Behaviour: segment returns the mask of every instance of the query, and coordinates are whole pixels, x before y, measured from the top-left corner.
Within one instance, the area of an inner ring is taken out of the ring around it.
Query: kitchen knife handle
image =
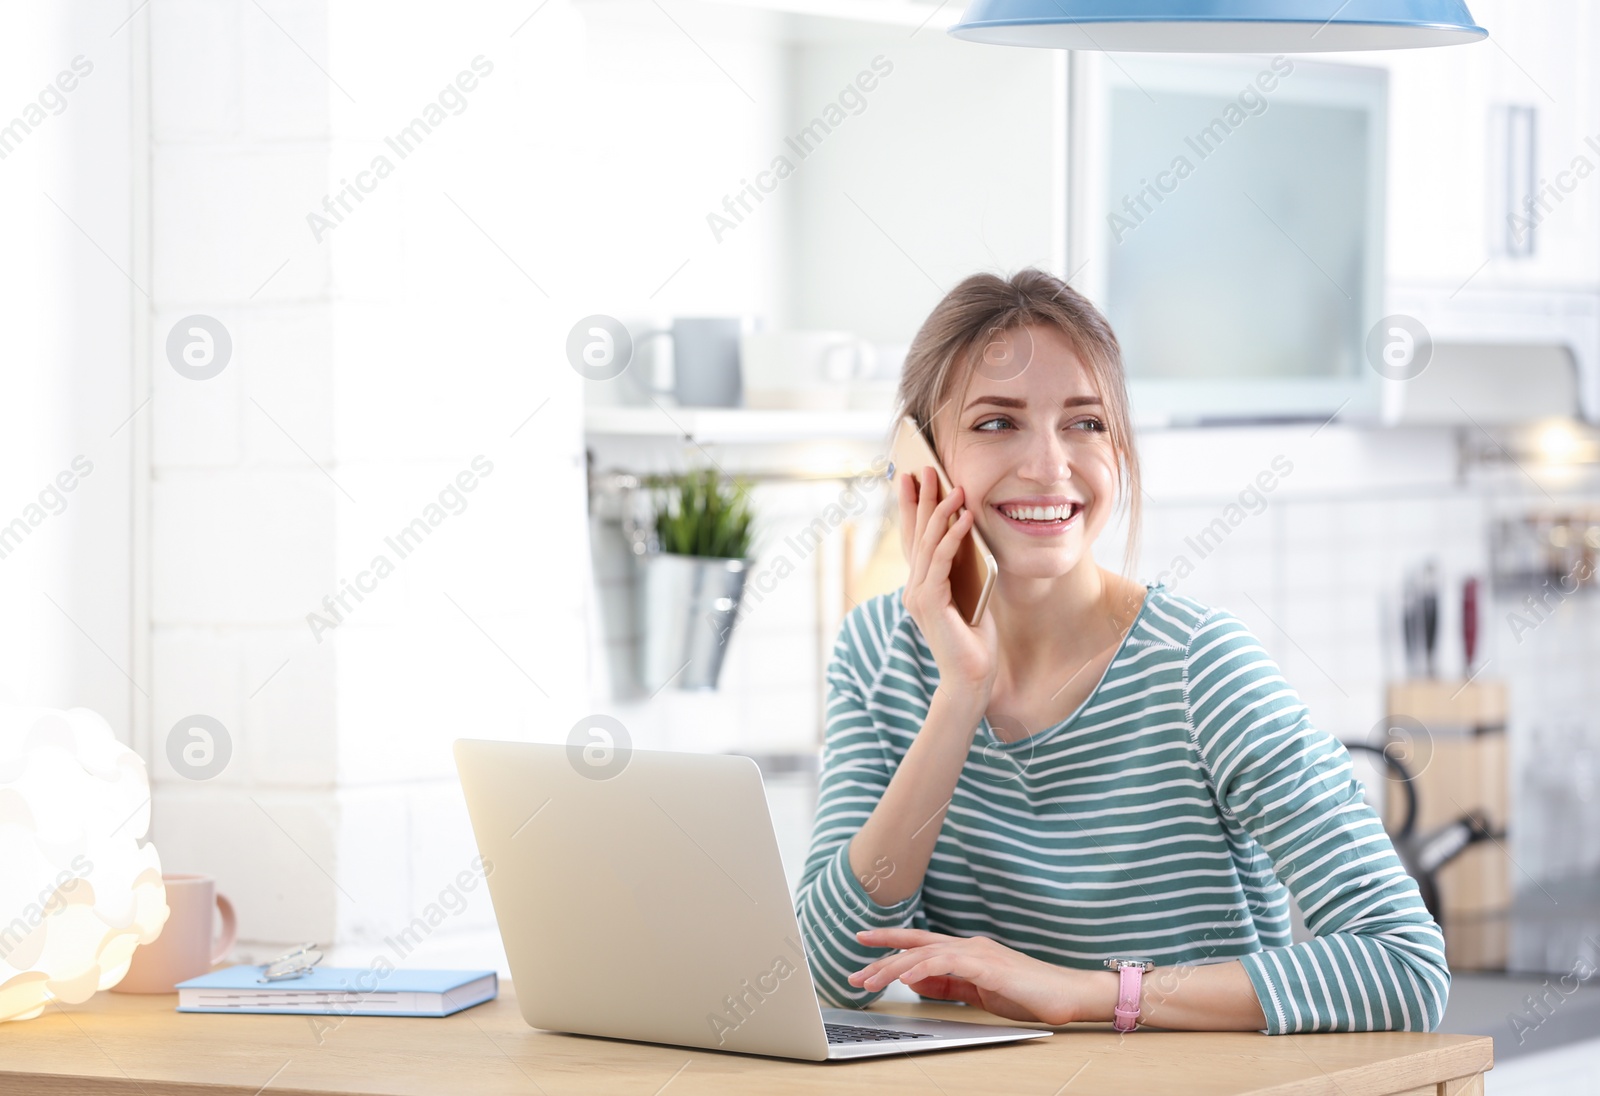
[[[1479,633],[1478,607],[1479,581],[1476,577],[1466,578],[1463,589],[1462,622],[1466,677],[1470,677],[1476,661]]]

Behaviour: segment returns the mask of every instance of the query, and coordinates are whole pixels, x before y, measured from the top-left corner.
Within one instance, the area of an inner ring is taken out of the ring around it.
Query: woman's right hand
[[[968,624],[954,603],[950,579],[953,560],[961,542],[975,521],[975,514],[963,508],[964,490],[958,485],[946,499],[934,504],[940,486],[935,470],[928,465],[917,480],[908,474],[898,477],[900,524],[903,550],[910,565],[910,576],[905,584],[904,599],[908,611],[921,630],[937,664],[942,682],[962,689],[986,707],[998,667],[998,639],[993,614],[986,611],[976,626]]]

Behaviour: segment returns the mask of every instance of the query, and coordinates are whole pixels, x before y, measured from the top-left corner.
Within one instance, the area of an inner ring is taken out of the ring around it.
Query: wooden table
[[[510,982],[502,980],[499,999],[444,1019],[179,1014],[175,995],[99,994],[83,1005],[50,1008],[37,1019],[0,1025],[0,1091],[9,1096],[96,1096],[301,1096],[339,1094],[562,1096],[580,1093],[686,1096],[690,1094],[817,1093],[881,1096],[888,1092],[1135,1096],[1149,1092],[1455,1096],[1483,1091],[1482,1073],[1492,1067],[1492,1040],[1486,1037],[1396,1033],[1285,1035],[1141,1031],[1121,1037],[1106,1025],[1074,1025],[1042,1040],[848,1062],[808,1063],[551,1033],[528,1028],[519,1016]],[[966,1006],[880,1002],[877,1011],[1005,1023]]]

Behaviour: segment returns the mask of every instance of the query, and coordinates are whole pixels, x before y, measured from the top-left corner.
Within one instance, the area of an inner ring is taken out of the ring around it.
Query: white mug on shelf
[[[853,410],[892,412],[898,395],[901,376],[909,347],[905,344],[880,344],[875,347],[875,361],[872,369],[854,381],[849,390],[849,407]]]
[[[644,331],[634,337],[635,350],[654,341],[658,355],[661,336],[670,340],[673,383],[670,388],[660,388],[643,375],[634,379],[650,394],[672,396],[680,407],[738,407],[741,402],[741,334],[752,326],[752,321],[738,316],[716,317],[677,317],[673,319],[670,327]]]
[[[852,385],[872,374],[877,355],[873,344],[845,331],[773,331],[745,333],[741,339],[740,356],[745,407],[763,409],[844,410],[850,406]]]

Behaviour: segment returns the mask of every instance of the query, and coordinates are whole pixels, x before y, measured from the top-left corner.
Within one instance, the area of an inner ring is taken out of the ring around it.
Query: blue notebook
[[[261,965],[237,965],[178,983],[178,1012],[241,1013],[270,1013],[423,1017],[446,1016],[497,997],[498,979],[495,971],[459,970],[391,970],[383,972],[368,968],[317,968],[299,978],[260,983]]]

